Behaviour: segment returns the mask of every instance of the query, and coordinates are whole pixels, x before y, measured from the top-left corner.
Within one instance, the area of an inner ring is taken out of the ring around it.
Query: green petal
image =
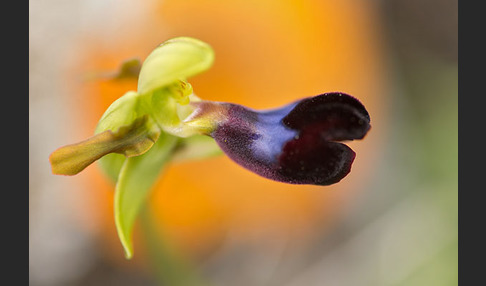
[[[122,126],[115,131],[107,130],[81,142],[59,148],[52,153],[49,158],[53,173],[63,175],[74,175],[80,172],[99,158],[110,153],[117,153],[122,154],[128,157],[140,155],[149,150],[158,138],[160,133],[159,128],[153,128],[154,125],[148,115],[143,116],[135,119],[131,124]]]
[[[167,41],[158,46],[146,59],[141,67],[138,84],[138,93],[144,94],[166,86],[178,80],[184,80],[208,69],[212,64],[214,60],[214,53],[212,49],[208,44],[196,39],[187,37],[179,37]]]
[[[127,158],[124,162],[119,175],[115,191],[114,211],[115,213],[115,222],[119,237],[125,251],[126,258],[130,259],[133,255],[132,232],[135,221],[141,207],[147,198],[153,185],[170,156],[179,138],[163,133],[155,144],[148,152],[141,156]]]

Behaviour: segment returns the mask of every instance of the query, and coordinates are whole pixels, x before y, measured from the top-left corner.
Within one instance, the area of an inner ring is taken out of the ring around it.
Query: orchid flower
[[[331,185],[338,182],[350,172],[356,153],[342,142],[363,138],[370,128],[370,117],[364,106],[354,97],[338,91],[305,98],[276,109],[259,111],[236,104],[201,100],[193,93],[192,86],[185,80],[211,67],[214,59],[213,49],[207,44],[194,38],[180,37],[165,41],[147,57],[139,70],[137,91],[129,91],[112,103],[102,116],[96,128],[94,136],[84,141],[57,149],[49,157],[53,174],[75,175],[94,162],[98,160],[103,171],[116,182],[115,195],[115,224],[127,258],[131,258],[133,254],[131,234],[136,217],[156,179],[169,161],[184,158],[204,157],[223,152],[239,165],[265,178],[291,184]]]

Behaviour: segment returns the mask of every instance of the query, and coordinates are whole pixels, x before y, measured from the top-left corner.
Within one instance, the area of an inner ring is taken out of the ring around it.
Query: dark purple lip
[[[251,171],[266,178],[287,183],[296,184],[330,185],[338,182],[350,172],[352,164],[355,158],[355,152],[339,141],[362,139],[370,129],[370,117],[366,109],[355,97],[342,93],[334,92],[303,99],[280,108],[266,111],[257,111],[238,105],[223,103],[228,110],[227,119],[221,123],[211,135],[217,142],[221,148],[232,160]]]

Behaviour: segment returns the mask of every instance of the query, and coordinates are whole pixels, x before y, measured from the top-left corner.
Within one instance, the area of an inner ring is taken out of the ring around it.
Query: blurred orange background
[[[50,140],[50,153],[56,148],[91,136],[98,120],[109,105],[128,90],[136,90],[136,81],[130,79],[114,81],[100,79],[86,80],[87,75],[98,72],[115,71],[124,60],[135,57],[143,59],[159,44],[172,37],[191,36],[209,43],[215,51],[215,63],[211,69],[189,80],[198,96],[204,99],[237,103],[256,109],[273,108],[301,98],[332,91],[341,91],[357,97],[367,108],[371,116],[372,129],[364,140],[348,143],[358,153],[351,173],[338,184],[326,187],[289,185],[270,181],[247,171],[224,156],[199,161],[170,164],[154,188],[149,204],[155,215],[154,221],[176,249],[196,265],[203,265],[215,257],[230,257],[241,250],[250,250],[247,255],[265,255],[298,261],[300,253],[308,253],[339,225],[361,201],[371,194],[386,160],[384,150],[390,142],[391,92],[387,45],[380,5],[375,1],[311,1],[211,1],[207,0],[171,1],[140,2],[135,5],[123,1],[119,6],[109,1],[103,4],[79,4],[93,7],[81,11],[97,20],[92,23],[83,22],[80,29],[65,42],[69,50],[58,56],[62,62],[56,81],[64,93],[50,100],[53,115],[66,120],[60,128],[50,131],[58,141]],[[73,228],[96,241],[98,257],[125,270],[146,273],[148,249],[136,228],[134,261],[126,261],[116,233],[113,215],[113,184],[94,164],[75,177],[51,178],[46,182],[56,180]],[[43,207],[33,201],[31,211]],[[31,187],[31,198],[36,196]]]

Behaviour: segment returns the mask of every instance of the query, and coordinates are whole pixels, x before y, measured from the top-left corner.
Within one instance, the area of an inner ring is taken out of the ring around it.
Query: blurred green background
[[[458,62],[457,1],[446,0],[338,1],[223,1],[79,1],[29,1],[29,111],[30,115],[29,172],[29,267],[30,285],[176,285],[181,276],[196,274],[197,285],[393,285],[458,285]],[[152,218],[168,239],[143,240],[139,235],[135,261],[125,261],[112,226],[109,183],[103,182],[95,167],[75,177],[52,176],[47,158],[57,147],[84,139],[92,133],[97,119],[111,101],[133,85],[130,81],[109,85],[83,80],[87,72],[113,69],[123,60],[131,56],[145,57],[159,42],[182,34],[198,37],[214,45],[216,56],[214,71],[190,81],[197,94],[213,100],[230,101],[261,108],[281,105],[293,99],[338,89],[356,95],[369,108],[373,127],[365,140],[351,143],[358,157],[349,178],[331,188],[280,186],[241,171],[223,158],[174,167],[167,171],[167,180],[160,183],[151,207],[161,213]],[[169,245],[171,253],[185,260],[174,265],[149,255]],[[217,171],[227,165],[228,179],[218,180]],[[203,178],[184,173],[206,168]],[[170,190],[180,184],[182,196],[174,198],[179,190]]]

